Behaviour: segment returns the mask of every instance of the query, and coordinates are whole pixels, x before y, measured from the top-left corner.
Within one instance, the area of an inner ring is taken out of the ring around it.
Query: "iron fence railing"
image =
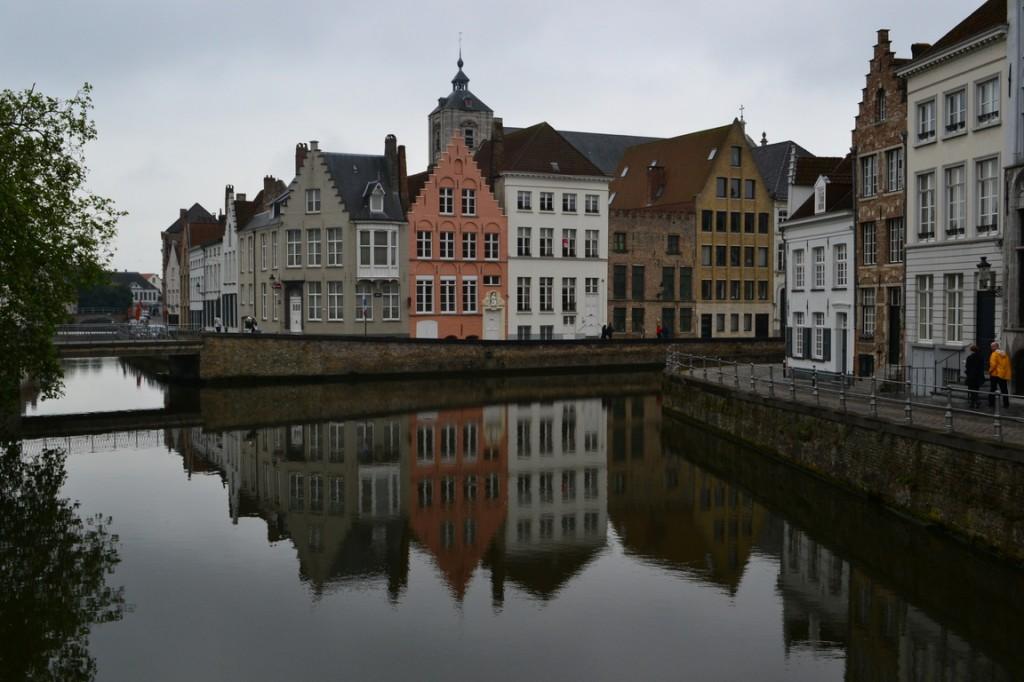
[[[903,423],[936,428],[948,433],[958,432],[1002,441],[1010,428],[1016,442],[1024,441],[1024,418],[1003,408],[1004,395],[995,393],[995,400],[989,411],[983,411],[980,406],[987,404],[991,394],[983,388],[972,397],[968,389],[947,385],[939,385],[830,374],[818,374],[816,370],[795,370],[777,365],[759,365],[672,351],[667,358],[666,371],[732,387],[736,389],[770,397],[825,406],[845,412],[852,412]],[[1024,395],[1010,393],[1005,400],[1019,407],[1024,404]]]
[[[203,331],[201,327],[186,325],[138,324],[94,324],[62,325],[58,326],[54,338],[56,344],[108,341],[121,342],[164,340],[182,340],[195,338]]]

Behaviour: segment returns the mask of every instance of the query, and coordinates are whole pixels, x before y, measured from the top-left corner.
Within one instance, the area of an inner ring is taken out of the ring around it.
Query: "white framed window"
[[[390,281],[384,283],[382,287],[382,319],[386,321],[395,321],[401,319],[400,312],[400,284],[396,281]]]
[[[585,258],[599,258],[599,230],[585,230]]]
[[[903,263],[905,256],[905,223],[902,217],[890,218],[887,222],[889,241],[889,246],[888,257],[890,263]]]
[[[877,262],[877,236],[876,223],[872,221],[861,224],[862,237],[863,265],[875,265]]]
[[[465,260],[476,260],[477,256],[477,234],[474,232],[464,232],[462,236],[463,237],[462,252],[462,258]]]
[[[595,215],[599,214],[599,195],[595,194],[585,194],[585,212],[589,215]]]
[[[452,260],[455,258],[455,236],[452,231],[439,232],[439,255],[441,259]]]
[[[456,278],[453,276],[443,276],[439,278],[440,280],[440,314],[454,314],[457,312],[456,305]]]
[[[446,215],[450,215],[454,214],[454,189],[451,187],[441,187],[439,190],[439,213]]]
[[[463,188],[461,192],[461,210],[462,215],[471,216],[475,216],[477,211],[476,202],[476,190]]]
[[[861,158],[862,180],[861,186],[862,192],[862,196],[868,197],[873,196],[877,193],[877,181],[878,177],[877,166],[877,155],[871,155]]]
[[[337,281],[328,282],[328,321],[343,321],[343,313],[344,293],[343,282]]]
[[[901,147],[886,152],[886,191],[891,192],[902,191],[904,186],[904,151]]]
[[[371,194],[369,204],[371,213],[384,213],[384,193],[382,188],[378,185]]]
[[[271,251],[271,269],[278,269],[278,233],[276,230],[270,233],[271,241],[270,249]]]
[[[474,276],[465,276],[462,281],[462,309],[464,313],[474,313],[478,312],[478,295],[477,278]]]
[[[997,159],[992,158],[977,162],[976,168],[977,188],[977,233],[984,233],[998,230],[998,176],[999,168]]]
[[[577,254],[576,247],[576,239],[577,229],[562,229],[562,257],[568,257],[575,258]]]
[[[825,251],[824,247],[815,247],[812,249],[813,265],[813,287],[819,289],[825,287]]]
[[[532,231],[530,227],[519,226],[517,230],[517,255],[527,257],[531,255],[531,244],[532,238],[531,233]]]
[[[945,337],[946,342],[963,342],[963,309],[964,297],[962,272],[953,274],[946,274],[944,278],[946,307],[946,314]]]
[[[275,322],[278,320],[280,305],[279,299],[280,293],[278,289],[274,289],[272,293],[272,318]]]
[[[842,243],[834,245],[834,286],[839,287],[846,287],[848,282],[847,244]]]
[[[372,284],[368,281],[362,280],[356,283],[356,310],[355,321],[373,321],[373,299]]]
[[[499,234],[494,232],[489,232],[484,234],[484,256],[485,260],[495,261],[499,259],[500,247]]]
[[[919,143],[933,140],[935,136],[936,112],[934,98],[917,104],[917,129],[918,133],[917,138]]]
[[[918,175],[918,203],[919,207],[918,216],[918,237],[927,240],[934,239],[935,235],[935,176],[934,171]]]
[[[306,283],[307,291],[307,315],[309,321],[320,321],[322,318],[322,283],[318,281],[310,281]]]
[[[261,317],[263,320],[267,320],[268,299],[267,294],[267,284],[262,282],[261,287]]]
[[[554,192],[546,192],[542,191],[540,194],[540,211],[554,212],[553,202]]]
[[[261,270],[267,270],[267,261],[268,249],[267,240],[267,236],[265,233],[260,235],[261,266]]]
[[[297,229],[286,230],[286,263],[287,267],[300,267],[302,264],[302,248],[301,231]]]
[[[933,275],[920,275],[916,277],[917,293],[917,328],[919,341],[931,341],[933,337]]]
[[[804,313],[797,311],[793,313],[793,327],[794,349],[793,353],[795,357],[803,357],[804,353]]]
[[[600,282],[599,278],[593,277],[587,277],[585,280],[585,295],[598,295],[600,290]]]
[[[956,134],[966,129],[966,89],[960,89],[946,94],[944,98],[945,104],[945,130],[947,135]]]
[[[527,211],[532,210],[532,192],[520,190],[517,193],[517,209]]]
[[[421,230],[416,232],[416,254],[418,259],[428,259],[432,257],[432,235],[431,231]]]
[[[327,253],[328,259],[327,263],[329,267],[337,267],[343,265],[343,253],[342,228],[332,227],[327,229]]]
[[[434,427],[430,425],[417,425],[417,462],[430,463],[434,461]]]
[[[998,121],[1000,112],[998,77],[994,77],[983,81],[977,84],[976,89],[976,116],[978,125],[990,124]]]
[[[541,227],[539,231],[539,257],[553,257],[553,228],[545,228]]]
[[[826,208],[826,184],[822,182],[817,184],[815,188],[815,214],[825,212]]]
[[[500,286],[500,275],[483,275],[483,282],[484,286]]]
[[[542,312],[553,312],[553,277],[540,277],[538,286],[539,294],[539,310]]]
[[[866,287],[860,289],[861,321],[861,336],[868,338],[873,337],[875,333],[876,305],[876,292],[874,288]]]
[[[963,164],[945,169],[944,173],[945,185],[946,235],[950,237],[959,237],[965,234],[966,211],[965,188],[965,168]]]
[[[317,188],[312,188],[305,191],[306,205],[306,213],[319,213],[321,210],[321,191]]]
[[[417,276],[416,283],[416,312],[420,314],[432,314],[434,311],[434,284],[432,276]]]
[[[577,310],[576,300],[577,302],[577,289],[576,278],[562,278],[562,313],[575,313]]]
[[[797,289],[802,289],[805,285],[804,258],[804,253],[803,249],[799,249],[793,251],[793,270],[794,276],[793,287]]]
[[[321,266],[322,262],[321,255],[321,229],[307,229],[307,244],[308,266]]]
[[[822,360],[825,356],[825,314],[822,312],[813,312],[813,319],[814,345],[814,357]]]
[[[392,267],[397,265],[397,231],[385,229],[360,229],[358,233],[359,246],[358,257],[358,265],[362,267]]]
[[[517,298],[517,312],[529,312],[531,309],[531,281],[529,277],[518,277],[516,294]]]

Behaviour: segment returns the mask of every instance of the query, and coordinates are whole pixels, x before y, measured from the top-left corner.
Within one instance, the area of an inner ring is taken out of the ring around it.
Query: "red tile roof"
[[[496,162],[494,155],[495,140],[491,139],[484,143],[476,155],[477,164],[486,176],[494,176],[504,172],[530,172],[550,174],[605,177],[603,172],[547,122],[542,122],[533,126],[516,131],[503,136],[501,160]]]

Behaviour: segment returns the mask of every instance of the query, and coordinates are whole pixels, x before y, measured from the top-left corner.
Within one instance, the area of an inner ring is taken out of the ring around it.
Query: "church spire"
[[[464,63],[461,51],[461,43],[462,35],[460,31],[459,36],[459,45],[457,65],[458,71],[452,80],[453,91],[461,91],[468,90],[469,79],[462,70]]]

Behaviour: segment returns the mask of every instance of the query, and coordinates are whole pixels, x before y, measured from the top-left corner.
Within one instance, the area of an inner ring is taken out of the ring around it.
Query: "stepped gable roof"
[[[213,223],[218,222],[216,218],[197,202],[186,211],[185,218],[186,222],[191,223]],[[182,218],[180,216],[164,231],[167,233],[179,233],[183,228]]]
[[[826,199],[825,214],[839,211],[852,210],[854,206],[853,196],[852,171],[853,167],[852,158],[847,156],[829,172],[819,174],[829,178],[826,188]],[[815,216],[815,197],[813,194],[789,217],[787,222]]]
[[[844,157],[819,157],[808,156],[797,158],[793,175],[792,184],[802,186],[813,186],[821,175],[831,175],[844,160]],[[846,170],[846,181],[851,180],[850,170]]]
[[[384,155],[367,155],[323,152],[322,155],[345,207],[353,220],[365,220],[404,222],[405,216],[397,187],[392,187],[388,161]],[[379,182],[384,190],[384,213],[371,213],[369,203],[371,185]]]
[[[156,286],[151,283],[139,272],[119,271],[108,272],[110,281],[113,285],[120,286],[129,287],[134,284],[141,288],[146,289],[159,290]]]
[[[414,205],[421,190],[422,190],[435,166],[432,164],[424,171],[407,176],[407,185],[409,201],[410,206]]]
[[[454,109],[469,112],[485,112],[494,113],[491,109],[468,90],[469,79],[462,69],[464,65],[460,48],[460,52],[457,64],[458,70],[452,81],[452,92],[445,97],[439,98],[439,103],[431,113],[435,113],[443,109]]]
[[[633,146],[656,141],[663,138],[652,137],[560,130],[559,133],[608,176],[614,175],[626,150]]]
[[[651,208],[674,209],[693,205],[696,195],[703,190],[717,158],[717,152],[712,156],[712,150],[718,150],[725,142],[733,126],[740,124],[735,121],[730,124],[631,147],[626,150],[608,190],[616,195],[612,208],[629,210]],[[664,168],[664,189],[656,199],[651,202],[646,169],[653,166]]]
[[[939,39],[930,48],[913,60],[915,62],[923,62],[975,36],[1007,23],[1007,0],[988,0],[971,14]]]
[[[752,147],[752,156],[761,174],[767,190],[776,200],[784,201],[788,199],[789,177],[788,171],[791,158],[795,154],[797,158],[813,156],[809,151],[791,140],[781,142]]]
[[[494,140],[489,140],[482,144],[475,157],[478,166],[486,175],[489,170],[493,176],[505,172],[525,172],[549,174],[605,177],[604,173],[581,152],[547,122],[543,122],[503,135],[503,160],[501,168],[494,168],[492,163]]]

